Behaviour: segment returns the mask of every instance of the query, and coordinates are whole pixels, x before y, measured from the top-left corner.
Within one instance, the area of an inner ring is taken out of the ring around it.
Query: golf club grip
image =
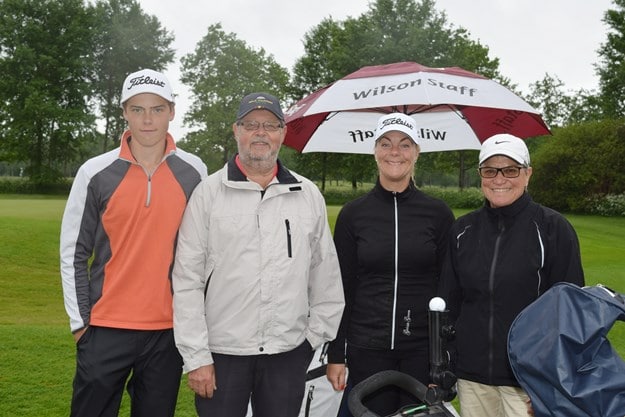
[[[428,315],[429,317],[429,344],[431,372],[430,376],[432,377],[434,373],[433,371],[437,371],[445,362],[443,355],[443,343],[441,337],[441,328],[444,318],[445,313],[437,311],[432,311],[430,310]]]
[[[394,385],[414,395],[422,401],[428,403],[432,400],[428,394],[428,388],[423,384],[411,376],[395,370],[387,370],[376,373],[364,380],[352,388],[348,397],[348,407],[354,417],[381,417],[370,411],[363,405],[362,400],[366,396],[383,387],[390,385]]]

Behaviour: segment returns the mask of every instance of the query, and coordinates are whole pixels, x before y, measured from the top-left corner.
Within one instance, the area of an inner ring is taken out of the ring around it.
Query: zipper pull
[[[292,258],[292,249],[291,234],[290,223],[288,219],[285,219],[286,232],[287,236],[287,254],[289,258]]]

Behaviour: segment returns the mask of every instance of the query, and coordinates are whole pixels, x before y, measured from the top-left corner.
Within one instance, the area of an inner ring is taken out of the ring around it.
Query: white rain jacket
[[[289,351],[307,340],[314,349],[335,337],[342,314],[344,301],[339,265],[329,226],[323,196],[312,182],[284,168],[280,162],[276,179],[263,191],[259,185],[247,180],[233,161],[201,182],[192,194],[181,224],[173,273],[174,305],[174,328],[176,343],[183,358],[185,373],[213,362],[211,352],[234,355],[274,354]]]

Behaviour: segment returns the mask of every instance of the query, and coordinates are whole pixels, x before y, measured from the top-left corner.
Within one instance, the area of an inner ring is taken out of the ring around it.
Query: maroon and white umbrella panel
[[[400,112],[411,115],[417,124],[420,136],[421,152],[479,149],[481,142],[496,133],[509,133],[522,138],[550,134],[549,130],[538,111],[516,94],[495,81],[457,67],[447,68],[429,68],[413,62],[403,62],[393,64],[365,67],[317,91],[293,104],[285,113],[287,128],[287,133],[284,144],[302,152],[332,152],[369,154],[373,152],[374,133],[377,120],[383,113]]]

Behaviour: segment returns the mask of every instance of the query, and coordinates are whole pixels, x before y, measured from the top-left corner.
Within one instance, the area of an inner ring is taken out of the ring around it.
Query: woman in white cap
[[[447,232],[453,221],[453,213],[443,201],[428,196],[418,189],[412,179],[415,166],[420,151],[418,130],[413,117],[400,113],[393,113],[381,117],[376,128],[374,154],[378,169],[378,181],[369,193],[345,205],[339,213],[335,227],[334,238],[339,258],[345,294],[346,304],[337,338],[329,345],[327,376],[336,391],[345,388],[346,366],[349,370],[348,386],[352,387],[368,377],[382,370],[397,370],[410,375],[427,384],[429,379],[428,335],[427,308],[429,300],[434,296],[443,258]],[[404,405],[419,401],[395,387],[387,387],[366,398],[364,404],[370,410],[380,415],[389,415]]]
[[[458,219],[451,229],[448,256],[443,269],[439,294],[446,299],[451,321],[455,320],[457,357],[456,370],[461,416],[466,417],[514,417],[527,416],[529,412],[529,399],[518,383],[510,367],[507,354],[507,335],[512,322],[519,312],[557,282],[568,281],[581,286],[584,282],[578,239],[573,227],[562,215],[533,201],[527,191],[532,172],[528,148],[523,140],[508,134],[498,134],[486,140],[482,145],[479,157],[479,171],[485,202],[483,207]]]

